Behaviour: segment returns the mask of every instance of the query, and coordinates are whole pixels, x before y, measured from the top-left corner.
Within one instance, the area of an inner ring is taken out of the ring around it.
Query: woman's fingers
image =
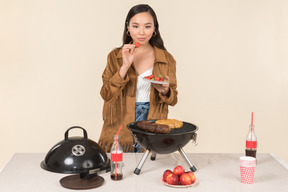
[[[165,76],[167,82],[170,82],[170,80],[169,76]]]
[[[155,89],[159,92],[163,94],[166,94],[169,90],[169,84],[158,84],[152,83],[152,86],[156,88]]]
[[[129,44],[125,44],[122,48],[122,55],[123,61],[123,65],[127,67],[130,67],[134,59],[135,47],[135,45]]]
[[[168,84],[160,84],[152,83],[152,86],[159,92],[165,95],[169,92],[169,84],[170,79],[169,76],[165,76],[165,78],[168,83]]]
[[[125,44],[122,48],[122,52],[127,53],[132,53],[130,54],[134,53],[135,49],[135,45],[133,44]]]

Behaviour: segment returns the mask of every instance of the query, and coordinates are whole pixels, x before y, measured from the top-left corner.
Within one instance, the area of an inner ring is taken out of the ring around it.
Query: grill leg
[[[181,155],[185,160],[189,167],[192,172],[193,172],[197,171],[196,167],[192,164],[185,153],[181,147],[180,146],[178,150]]]
[[[141,170],[142,167],[147,158],[150,153],[150,151],[148,150],[146,150],[141,160],[138,165],[139,166],[135,169],[134,173],[138,175],[140,174]]]
[[[156,153],[154,153],[152,152],[150,159],[153,161],[156,159]]]

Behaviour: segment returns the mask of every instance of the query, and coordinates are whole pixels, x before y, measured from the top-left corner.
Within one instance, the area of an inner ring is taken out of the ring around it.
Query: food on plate
[[[179,179],[178,175],[174,174],[176,173],[173,173],[169,174],[166,178],[166,182],[171,185],[178,185],[179,183]]]
[[[162,177],[162,181],[170,185],[191,185],[196,183],[196,177],[192,171],[189,171],[185,172],[185,169],[180,165],[179,165],[175,167],[174,168],[172,172],[170,169],[165,170]]]
[[[172,129],[177,128],[181,128],[183,126],[183,122],[175,119],[164,119],[162,120],[158,120],[154,123],[158,124],[162,124],[169,125],[170,128]]]
[[[164,170],[163,176],[163,180],[166,181],[166,178],[169,174],[174,173],[170,170],[168,168],[165,172]]]
[[[135,45],[136,48],[140,47],[140,43],[138,42],[136,42]]]
[[[182,185],[190,185],[192,183],[192,179],[190,175],[188,173],[184,173],[180,176],[179,180]]]
[[[184,172],[187,173],[189,176],[190,174],[190,176],[192,179],[192,183],[195,183],[196,179],[196,178],[195,174],[191,171],[187,171],[189,172]]]
[[[172,130],[171,129],[168,125],[157,124],[152,122],[144,121],[138,121],[136,124],[138,127],[139,128],[146,131],[150,132],[159,133],[168,133]]]
[[[175,167],[173,171],[173,173],[174,173],[179,176],[180,176],[185,172],[185,168],[184,170],[183,166],[179,165]]]
[[[164,75],[160,74],[161,75],[156,76],[152,74],[153,75],[146,76],[143,78],[155,81],[165,81],[166,82],[167,81]]]

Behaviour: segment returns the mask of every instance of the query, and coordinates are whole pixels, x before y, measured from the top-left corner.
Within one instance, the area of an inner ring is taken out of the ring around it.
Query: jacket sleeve
[[[177,84],[176,73],[176,62],[172,55],[171,56],[168,52],[166,56],[167,57],[168,65],[169,63],[168,75],[170,79],[169,86],[169,95],[167,96],[162,95],[162,93],[158,93],[158,95],[160,98],[160,103],[164,103],[164,102],[168,104],[169,105],[173,106],[177,104],[178,98]]]
[[[102,75],[102,79],[103,83],[100,93],[103,100],[108,102],[110,103],[114,102],[130,79],[127,74],[124,79],[122,79],[119,74],[119,72],[121,65],[117,59],[116,54],[117,56],[117,52],[113,51],[111,52],[110,52],[107,58],[107,64],[105,69]]]

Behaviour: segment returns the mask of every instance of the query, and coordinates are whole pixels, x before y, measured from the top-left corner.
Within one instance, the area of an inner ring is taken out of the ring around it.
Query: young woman
[[[123,36],[123,45],[119,48],[117,48],[110,52],[107,59],[107,64],[102,76],[103,84],[100,92],[104,101],[103,112],[103,118],[104,122],[101,134],[98,143],[106,152],[110,152],[111,145],[113,144],[113,139],[120,126],[124,126],[120,132],[119,137],[120,142],[125,152],[139,152],[141,147],[133,142],[133,138],[126,125],[132,122],[142,120],[163,119],[167,119],[168,113],[168,105],[174,106],[177,102],[177,98],[176,63],[172,55],[165,49],[164,44],[159,31],[159,26],[156,15],[152,8],[148,5],[144,4],[140,4],[131,8],[126,18]],[[142,78],[152,74],[165,76],[169,84],[152,84],[143,80]],[[141,44],[137,49],[135,45],[136,42]]]

